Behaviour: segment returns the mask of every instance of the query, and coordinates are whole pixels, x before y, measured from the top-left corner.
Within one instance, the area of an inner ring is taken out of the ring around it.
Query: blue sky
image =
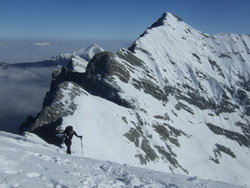
[[[169,12],[181,16],[187,24],[198,30],[211,34],[222,33],[229,33],[250,34],[250,0],[157,0],[0,0],[0,38],[35,38],[92,39],[96,38],[101,39],[113,39],[118,40],[122,39],[135,40],[139,35],[165,12]]]

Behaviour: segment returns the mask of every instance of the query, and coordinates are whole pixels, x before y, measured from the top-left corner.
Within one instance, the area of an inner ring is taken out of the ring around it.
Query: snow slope
[[[203,188],[240,188],[241,186],[232,185],[220,182],[199,179],[196,177],[192,177],[170,174],[139,168],[131,167],[125,164],[119,164],[108,161],[99,161],[83,157],[66,155],[63,150],[58,150],[58,148],[45,142],[33,134],[28,134],[23,137],[9,133],[4,132],[0,132],[0,187],[3,188],[19,187],[32,188],[36,187],[39,188],[43,187],[62,188],[78,187],[79,188],[89,188],[93,187],[104,188],[110,187],[123,188],[137,187],[146,188],[161,188],[173,187],[192,188],[196,187]]]
[[[128,141],[124,134],[133,129],[134,123],[138,121],[135,114],[135,111],[118,105],[100,97],[94,96],[82,89],[77,93],[83,93],[74,99],[74,103],[78,105],[74,113],[63,118],[62,128],[64,129],[67,125],[73,125],[78,134],[83,135],[84,141],[84,152],[86,157],[102,160],[107,160],[119,163],[125,163],[134,166],[147,168],[165,172],[171,172],[168,167],[172,165],[160,159],[142,165],[136,156],[144,151],[139,147],[135,148],[133,143]],[[250,167],[248,162],[249,158],[249,148],[241,147],[237,144],[222,137],[216,136],[211,133],[207,127],[202,126],[202,123],[197,121],[181,129],[190,136],[180,136],[179,141],[182,147],[177,147],[169,142],[168,144],[177,155],[181,165],[189,170],[189,175],[196,176],[200,178],[222,181],[243,185],[249,185],[249,181],[248,176]],[[218,141],[221,144],[233,145],[233,152],[237,155],[236,160],[226,153],[221,153],[219,157],[220,164],[215,164],[212,160],[208,160],[208,155],[213,156],[213,148]],[[159,135],[155,132],[153,128],[144,126],[143,128],[149,138],[153,138],[150,144],[165,147]],[[159,105],[156,100],[146,95],[142,98],[149,101],[156,106],[145,107],[145,111],[147,108],[154,109],[160,113],[165,109]],[[74,138],[72,147],[76,155],[81,156],[81,152],[80,141],[76,138]],[[179,119],[170,114],[170,118],[174,120],[177,126],[184,124],[183,119]],[[65,95],[61,101],[70,101],[70,95]],[[68,87],[70,91],[75,87],[69,83]],[[173,170],[177,173],[183,174],[182,170]],[[139,138],[138,143],[143,142],[143,138]],[[186,118],[191,119],[184,112],[183,114]],[[150,121],[150,116],[142,118],[144,118]]]

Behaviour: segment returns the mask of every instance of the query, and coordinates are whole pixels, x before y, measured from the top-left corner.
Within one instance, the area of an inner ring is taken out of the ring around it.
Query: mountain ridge
[[[250,61],[249,47],[250,43],[250,37],[246,35],[228,34],[211,36],[196,30],[184,23],[182,19],[169,13],[164,13],[162,17],[144,32],[129,49],[121,49],[115,54],[104,51],[96,54],[87,65],[81,68],[81,72],[76,71],[79,64],[74,67],[62,67],[61,71],[54,72],[50,90],[45,97],[43,109],[33,120],[24,122],[22,128],[29,128],[48,142],[58,144],[55,134],[58,128],[64,128],[69,124],[74,125],[75,129],[83,135],[86,140],[86,153],[88,157],[107,160],[164,171],[183,174],[196,175],[204,178],[229,182],[236,182],[241,185],[250,184],[246,176],[250,170],[248,162],[250,140],[249,127],[250,97],[249,78],[250,66],[246,63]],[[115,158],[119,152],[120,159]]]
[[[15,63],[11,64],[3,62],[0,62],[0,68],[4,69],[9,68],[22,68],[41,67],[50,67],[63,66],[67,66],[72,62],[71,59],[73,58],[77,58],[81,61],[86,60],[84,61],[88,61],[97,53],[98,53],[105,50],[96,44],[92,44],[94,45],[91,45],[86,48],[81,48],[77,50],[72,53],[65,53],[55,56],[45,60],[33,62],[25,62]],[[43,42],[45,43],[40,43],[45,45],[49,42]]]

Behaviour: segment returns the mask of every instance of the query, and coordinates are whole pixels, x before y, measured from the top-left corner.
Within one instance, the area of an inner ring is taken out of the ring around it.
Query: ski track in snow
[[[128,165],[115,163],[108,161],[100,161],[83,157],[66,155],[64,150],[59,149],[55,146],[47,144],[42,140],[33,134],[29,134],[24,137],[4,132],[0,132],[0,144],[1,148],[0,155],[0,188],[23,187],[27,188],[40,187],[58,188],[81,187],[101,187],[117,187],[121,188],[136,187],[146,188],[155,187],[159,188],[164,187],[174,188],[181,187],[186,187],[190,188],[195,187],[218,187],[222,188],[239,187],[239,186],[230,185],[225,183],[207,180],[202,180],[195,177],[191,177],[171,174],[138,168],[132,167]]]

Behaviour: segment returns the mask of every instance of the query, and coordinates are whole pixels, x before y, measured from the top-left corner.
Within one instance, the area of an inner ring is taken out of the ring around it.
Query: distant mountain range
[[[75,130],[84,137],[84,155],[90,158],[106,160],[168,172],[198,176],[199,178],[217,180],[245,186],[250,186],[249,176],[250,172],[249,154],[250,138],[249,124],[250,108],[250,35],[228,34],[209,35],[194,29],[183,21],[179,16],[175,16],[170,13],[165,13],[138,38],[129,49],[121,49],[115,54],[105,51],[99,47],[93,45],[87,53],[74,54],[67,58],[61,56],[65,61],[60,71],[54,71],[50,90],[45,97],[42,110],[34,117],[30,117],[22,124],[20,131],[29,130],[37,134],[48,142],[56,144],[60,143],[55,133],[69,125],[73,125]],[[76,153],[81,155],[81,145],[72,145]]]
[[[63,66],[67,66],[68,64],[71,60],[72,56],[79,56],[79,57],[88,61],[92,58],[95,53],[98,53],[105,50],[95,44],[86,48],[82,48],[72,53],[66,53],[59,55],[58,55],[47,60],[40,61],[36,62],[20,63],[16,63],[10,64],[4,62],[0,62],[0,68],[8,68],[10,67],[15,68],[19,68],[38,67],[44,67]],[[46,45],[47,43],[48,42],[44,43],[41,43],[42,46],[43,44]],[[40,43],[36,43],[33,45],[39,45]]]

